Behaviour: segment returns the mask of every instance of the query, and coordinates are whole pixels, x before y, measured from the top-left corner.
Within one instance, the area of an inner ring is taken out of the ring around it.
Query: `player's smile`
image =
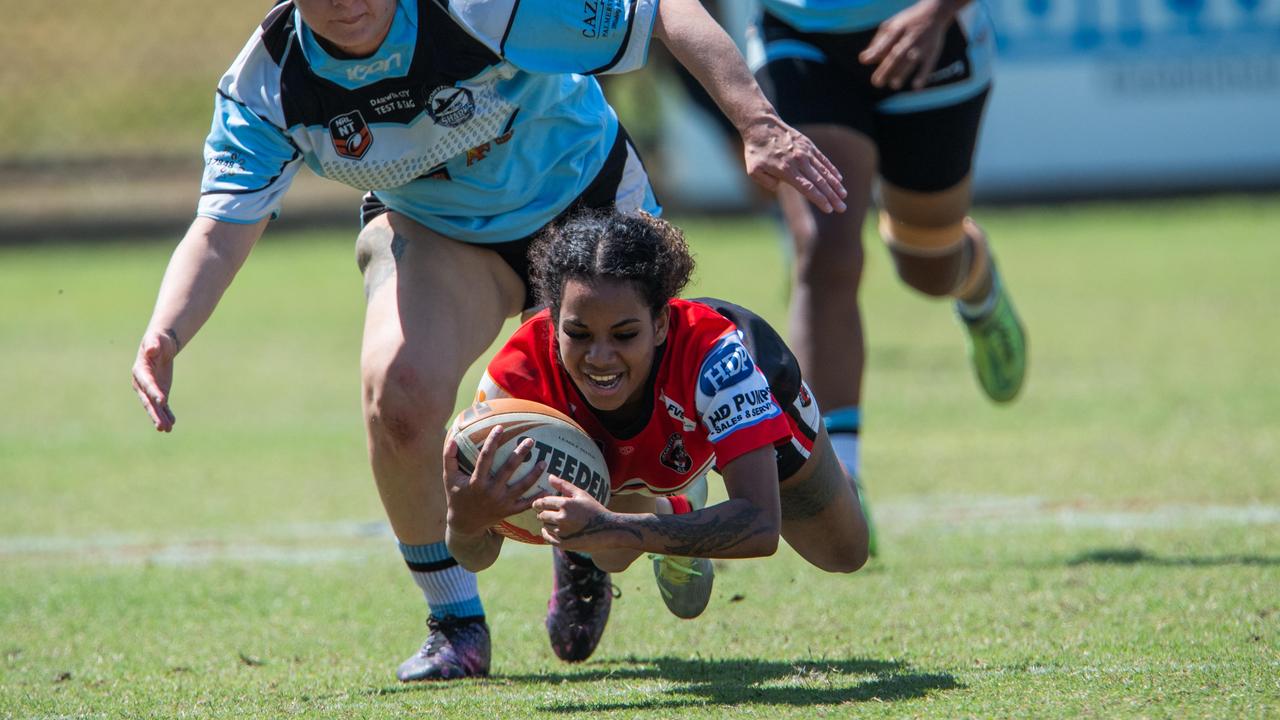
[[[611,411],[644,404],[643,392],[654,361],[655,348],[666,339],[667,315],[665,311],[655,317],[634,286],[628,282],[604,279],[589,285],[577,280],[566,281],[559,317],[557,337],[562,363],[587,402],[596,410]]]
[[[609,391],[619,386],[623,377],[623,373],[604,374],[596,373],[589,371],[584,371],[584,373],[596,388],[603,391]]]

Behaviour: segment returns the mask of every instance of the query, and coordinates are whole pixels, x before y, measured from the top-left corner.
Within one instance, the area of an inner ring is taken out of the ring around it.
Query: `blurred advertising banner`
[[[988,0],[999,46],[995,86],[980,142],[975,177],[977,195],[1013,198],[1127,192],[1191,191],[1280,185],[1280,0]]]

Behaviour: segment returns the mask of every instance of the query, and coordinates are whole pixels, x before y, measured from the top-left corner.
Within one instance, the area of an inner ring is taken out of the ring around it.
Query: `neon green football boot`
[[[872,514],[864,492],[862,483],[859,478],[854,477],[853,482],[856,493],[867,528],[868,532],[868,553],[869,557],[874,558],[878,556],[878,544],[876,526],[872,519]]]
[[[714,568],[711,560],[706,558],[693,558],[652,554],[653,567],[656,580],[665,604],[675,616],[685,619],[691,619],[700,615],[706,607],[709,601],[714,581]]]
[[[1026,333],[993,262],[991,267],[994,303],[988,312],[976,318],[968,317],[957,302],[957,314],[968,332],[970,357],[978,382],[989,397],[995,402],[1004,403],[1014,399],[1022,386],[1026,372],[1027,358],[1027,344]]]
[[[691,619],[700,615],[709,602],[714,582],[714,567],[710,559],[669,556],[654,553],[647,555],[652,561],[656,581],[664,602],[673,614],[684,619]],[[706,475],[703,475],[688,486],[683,493],[693,511],[705,508],[708,491]]]

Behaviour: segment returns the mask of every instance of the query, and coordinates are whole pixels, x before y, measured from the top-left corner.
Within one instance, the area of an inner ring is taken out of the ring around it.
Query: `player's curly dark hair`
[[[632,282],[655,316],[673,298],[677,296],[689,281],[694,265],[694,261],[682,234],[675,226],[646,212],[623,213],[613,209],[599,210],[588,209],[576,212],[546,229],[536,238],[529,251],[530,274],[539,302],[550,305],[553,318],[559,315],[565,284],[572,279],[590,283],[602,278]]]

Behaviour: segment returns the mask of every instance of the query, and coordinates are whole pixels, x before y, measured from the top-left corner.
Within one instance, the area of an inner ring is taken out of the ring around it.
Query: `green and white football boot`
[[[660,592],[667,607],[676,616],[685,619],[697,618],[705,609],[710,598],[714,580],[714,568],[711,560],[706,558],[690,558],[655,554],[650,556],[653,561],[654,572]]]
[[[862,483],[859,478],[853,476],[853,482],[856,493],[867,528],[868,532],[868,553],[869,557],[874,558],[878,556],[878,544],[876,526],[872,518],[872,514],[863,489]]]
[[[709,602],[714,581],[714,568],[711,560],[706,558],[692,558],[650,554],[658,587],[665,603],[670,611],[678,617],[685,619],[695,618],[703,612]],[[682,493],[689,502],[691,511],[705,507],[708,492],[705,474],[693,482]]]
[[[993,261],[991,268],[994,300],[988,312],[978,317],[968,317],[958,302],[956,306],[957,314],[968,333],[970,358],[978,381],[985,392],[994,402],[1003,403],[1013,400],[1017,395],[1025,378],[1027,362],[1027,342],[1025,330]]]

